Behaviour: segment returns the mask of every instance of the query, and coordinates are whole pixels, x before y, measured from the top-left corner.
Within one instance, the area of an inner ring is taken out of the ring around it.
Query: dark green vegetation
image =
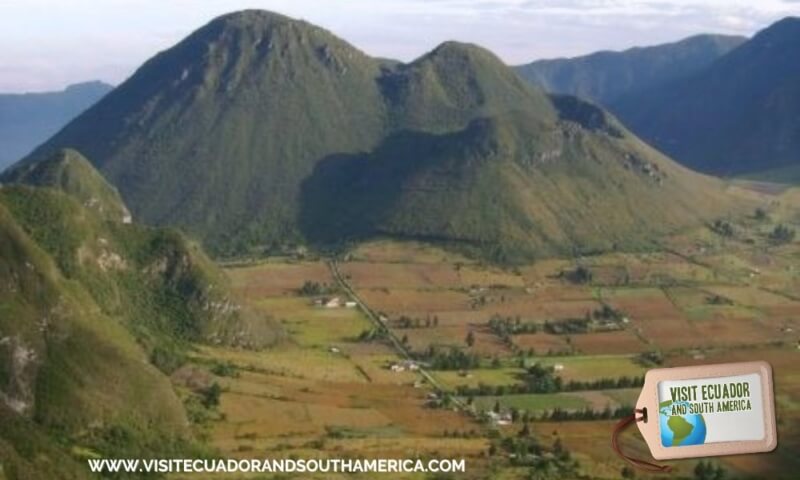
[[[725,201],[718,183],[681,169],[625,132],[623,128],[594,106],[573,99],[553,105],[569,104],[560,120],[521,111],[474,120],[461,131],[439,135],[407,131],[392,136],[370,154],[338,155],[323,161],[304,185],[301,224],[310,239],[329,244],[343,238],[363,239],[376,234],[399,237],[451,242],[500,262],[520,262],[538,255],[598,250],[643,248],[657,235],[696,222],[710,211],[704,207],[716,202],[724,208]]]
[[[639,94],[632,94],[610,106],[631,129],[658,148],[690,167],[703,171],[726,175],[756,172],[798,165],[800,146],[800,63],[796,61],[800,47],[800,18],[786,18],[760,32],[747,42],[694,75]]]
[[[788,17],[763,30],[750,39],[705,35],[693,37],[677,43],[618,52],[601,52],[583,57],[535,62],[518,68],[523,77],[553,92],[575,94],[597,101],[615,114],[637,135],[683,164],[697,170],[719,175],[746,175],[750,178],[796,184],[800,145],[800,65],[796,60],[800,46],[800,18]]]
[[[58,189],[78,200],[85,207],[94,211],[104,219],[118,222],[131,223],[130,214],[124,204],[117,190],[109,184],[105,180],[94,168],[88,160],[75,150],[65,149],[40,162],[16,170],[5,178],[10,182],[42,187],[49,187]]]
[[[220,17],[143,65],[133,76],[36,151],[22,165],[27,165],[66,145],[86,153],[119,190],[136,217],[151,223],[181,226],[198,237],[216,254],[229,255],[308,243],[328,247],[381,235],[443,242],[498,261],[513,262],[547,254],[619,248],[643,248],[660,234],[716,216],[730,206],[719,182],[684,170],[639,141],[599,108],[568,97],[551,98],[530,85],[487,50],[449,41],[408,65],[370,58],[328,32],[306,23],[262,11],[246,11]]]
[[[115,192],[79,154],[69,151],[59,153],[19,178],[37,185],[5,185],[0,188],[0,419],[0,455],[4,473],[8,479],[79,478],[86,468],[75,461],[87,455],[140,456],[193,451],[184,408],[166,375],[180,365],[190,341],[216,343],[243,343],[241,336],[250,334],[245,325],[247,318],[228,297],[225,278],[199,249],[174,230],[154,229],[122,222],[124,207]]]
[[[746,37],[718,35],[696,35],[677,42],[647,47],[637,47],[622,51],[602,51],[579,57],[541,60],[517,67],[517,71],[526,79],[554,93],[574,95],[595,101],[604,105],[611,106],[621,97],[653,88],[671,81],[691,75],[706,67],[745,41]]]
[[[68,86],[64,91],[56,92],[17,94],[0,94],[0,143],[3,147],[0,151],[0,171],[29,153],[37,146],[46,140],[77,115],[93,104],[113,88],[109,85],[96,81]]]

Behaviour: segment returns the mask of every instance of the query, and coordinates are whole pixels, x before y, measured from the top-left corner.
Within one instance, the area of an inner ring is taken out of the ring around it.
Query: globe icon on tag
[[[660,428],[662,445],[667,447],[695,445],[700,445],[705,443],[706,433],[706,423],[702,414],[696,414],[690,413],[677,415],[673,415],[673,405],[685,407],[687,412],[689,408],[688,402],[673,402],[672,400],[659,403],[659,424]]]

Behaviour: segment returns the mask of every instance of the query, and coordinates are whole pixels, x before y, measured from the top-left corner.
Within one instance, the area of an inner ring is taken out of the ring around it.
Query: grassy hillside
[[[325,245],[344,239],[361,240],[374,236],[393,236],[457,245],[469,251],[503,262],[520,262],[548,254],[567,254],[616,249],[639,249],[652,247],[655,234],[673,231],[692,222],[702,222],[709,212],[721,213],[729,204],[716,181],[698,176],[677,166],[628,134],[622,127],[595,107],[570,98],[557,103],[564,108],[565,117],[556,124],[543,123],[537,116],[521,112],[475,120],[463,130],[443,135],[406,131],[391,137],[368,155],[335,156],[323,161],[304,187],[304,226],[309,237]],[[697,204],[708,205],[707,210],[696,209]],[[582,128],[574,120],[587,121]],[[648,225],[636,230],[631,225]]]
[[[180,402],[173,392],[169,380],[147,361],[146,353],[122,325],[103,313],[102,308],[79,282],[64,277],[55,263],[11,216],[4,197],[0,211],[0,281],[3,285],[0,322],[0,380],[3,417],[10,417],[10,429],[1,431],[4,471],[9,478],[50,478],[38,467],[47,462],[49,452],[55,460],[65,455],[48,451],[64,440],[91,450],[134,454],[161,449],[186,439],[188,425]],[[39,443],[36,434],[28,435],[30,429],[48,438]],[[27,443],[18,441],[22,428],[26,433]],[[68,461],[64,470],[72,469]]]
[[[376,79],[381,64],[320,28],[274,14],[254,11],[219,17],[172,48],[149,60],[125,83],[67,127],[37,152],[51,151],[53,145],[73,146],[87,155],[111,182],[117,186],[136,216],[152,223],[180,226],[201,237],[219,252],[272,239],[290,242],[300,240],[294,224],[293,198],[298,183],[310,172],[315,161],[331,152],[355,152],[372,147],[382,133],[384,113]]]
[[[88,160],[75,150],[69,149],[63,149],[44,160],[17,170],[6,179],[15,183],[21,183],[34,186],[51,187],[61,190],[75,198],[84,206],[95,211],[102,217],[109,220],[130,222],[130,214],[124,204],[117,190],[107,182],[95,169]]]
[[[11,479],[54,478],[52,469],[63,467],[64,478],[80,478],[83,471],[72,462],[90,454],[139,457],[153,455],[163,456],[193,448],[186,413],[166,374],[180,366],[192,342],[261,345],[274,341],[276,333],[263,326],[255,336],[247,328],[252,319],[230,299],[225,278],[200,250],[176,231],[123,223],[118,213],[108,218],[110,207],[125,209],[100,175],[72,152],[48,160],[24,178],[41,186],[7,185],[0,187],[0,362],[0,412],[4,427],[0,432],[0,457],[5,475]],[[103,202],[85,202],[102,194]],[[270,319],[260,319],[261,325],[270,325]]]
[[[144,64],[129,80],[51,139],[5,178],[13,178],[23,169],[63,147],[72,146],[87,154],[120,192],[136,217],[153,224],[180,226],[196,236],[217,255],[262,252],[307,243],[328,247],[345,239],[360,239],[376,234],[418,237],[479,246],[474,252],[494,258],[519,258],[597,248],[640,246],[668,229],[678,228],[717,214],[727,206],[720,183],[683,171],[615,126],[605,130],[606,114],[593,105],[548,97],[540,88],[530,85],[489,51],[473,45],[448,41],[409,64],[373,59],[319,27],[264,11],[245,11],[222,16]],[[676,175],[642,170],[654,165]]]

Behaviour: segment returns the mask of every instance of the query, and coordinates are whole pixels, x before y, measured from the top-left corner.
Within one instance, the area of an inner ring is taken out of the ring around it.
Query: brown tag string
[[[629,456],[622,452],[618,442],[618,437],[621,432],[631,424],[637,421],[646,421],[647,417],[647,413],[646,409],[635,409],[633,413],[621,419],[615,426],[612,434],[611,443],[612,448],[617,455],[631,465],[642,470],[655,473],[667,473],[671,471],[673,467],[666,465],[661,465]],[[641,413],[641,417],[636,415]]]

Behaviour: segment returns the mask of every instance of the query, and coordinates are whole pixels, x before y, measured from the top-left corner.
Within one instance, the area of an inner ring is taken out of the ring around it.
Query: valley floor
[[[211,445],[228,457],[335,457],[466,458],[468,473],[454,478],[527,478],[544,459],[567,458],[551,469],[556,476],[606,479],[619,478],[624,464],[608,447],[615,418],[628,413],[638,395],[641,378],[649,367],[767,359],[774,367],[780,446],[771,454],[724,457],[717,460],[731,478],[788,478],[800,465],[800,370],[795,367],[800,356],[800,243],[777,243],[768,238],[777,221],[747,214],[725,221],[733,228],[700,228],[667,239],[659,252],[544,260],[528,266],[505,269],[490,266],[429,246],[380,240],[363,245],[336,261],[289,258],[268,258],[226,268],[237,293],[244,302],[280,321],[288,337],[279,347],[259,352],[199,346],[191,363],[172,375],[177,387],[187,392],[217,382],[222,388],[218,406],[197,419],[196,427]],[[647,459],[649,454],[637,431],[624,434],[624,448]],[[534,444],[541,450],[526,464],[514,451]],[[671,462],[680,474],[692,477],[695,460]],[[532,388],[535,374],[551,386]],[[780,221],[795,225],[798,218],[783,214]]]

